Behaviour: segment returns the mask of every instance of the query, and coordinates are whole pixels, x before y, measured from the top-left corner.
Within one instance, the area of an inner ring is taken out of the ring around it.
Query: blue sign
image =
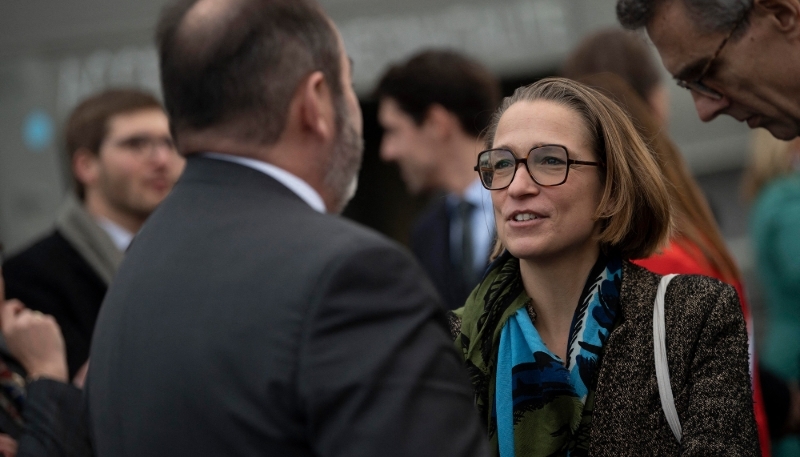
[[[54,123],[50,115],[45,111],[41,109],[36,109],[29,113],[24,120],[22,132],[25,146],[30,150],[34,152],[40,152],[50,146],[53,141],[54,133]]]

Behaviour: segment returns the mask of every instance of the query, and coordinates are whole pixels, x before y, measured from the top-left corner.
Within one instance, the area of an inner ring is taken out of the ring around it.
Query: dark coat
[[[101,304],[107,288],[107,284],[57,229],[55,231],[5,262],[2,269],[6,284],[6,298],[16,298],[22,301],[28,308],[52,315],[58,322],[66,343],[69,374],[71,379],[80,367],[87,361],[93,330]]]
[[[317,213],[286,187],[263,173],[241,165],[204,157],[189,157],[186,169],[173,191],[148,220],[129,249],[104,302],[94,336],[87,391],[95,449],[99,457],[201,455],[254,456],[461,456],[484,455],[485,447],[468,380],[446,333],[444,314],[432,287],[409,254],[382,236],[336,216]]]
[[[47,379],[39,379],[28,384],[26,402],[23,417],[26,426],[18,441],[17,457],[89,457],[93,455],[87,423],[83,392],[70,384]]]
[[[0,408],[0,433],[10,436],[18,442],[17,457],[91,457],[92,451],[88,432],[82,391],[70,384],[44,378],[40,378],[26,384],[25,388],[26,392],[24,406],[21,412],[22,425],[16,421],[5,407]],[[9,370],[23,378],[27,375],[24,369],[7,351],[4,341],[0,341],[0,361]],[[0,388],[0,393],[9,404],[14,404],[10,391]]]
[[[591,435],[591,452],[592,456],[649,455],[703,455],[754,456],[760,453],[753,406],[746,327],[737,295],[732,287],[712,278],[694,275],[682,275],[672,279],[665,297],[665,320],[668,365],[676,409],[682,425],[683,439],[679,446],[670,430],[662,409],[656,381],[653,342],[653,307],[660,276],[626,262],[624,268],[620,300],[623,321],[609,336],[598,378]]]
[[[450,228],[451,220],[445,197],[441,196],[434,199],[415,222],[410,237],[410,248],[428,275],[442,298],[446,309],[450,310],[462,307],[470,293],[477,284],[466,284],[460,268],[456,268],[451,257],[450,236]]]

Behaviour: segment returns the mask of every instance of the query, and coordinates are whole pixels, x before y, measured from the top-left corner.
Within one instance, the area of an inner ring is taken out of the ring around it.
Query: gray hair
[[[742,19],[752,8],[753,0],[618,0],[616,9],[618,19],[622,26],[628,29],[639,29],[645,27],[653,18],[657,9],[664,3],[671,1],[682,1],[686,7],[692,20],[703,30],[709,32],[728,32],[739,23]],[[736,35],[747,28],[747,22],[745,19],[739,27],[740,31]]]
[[[336,101],[342,97],[340,56],[341,52],[335,28],[315,0],[242,0],[227,2],[212,0],[180,0],[164,10],[157,27],[157,37],[163,94],[174,135],[180,140],[180,131],[234,126],[236,135],[241,139],[267,145],[275,143],[284,129],[291,99],[300,81],[313,71],[322,71]]]

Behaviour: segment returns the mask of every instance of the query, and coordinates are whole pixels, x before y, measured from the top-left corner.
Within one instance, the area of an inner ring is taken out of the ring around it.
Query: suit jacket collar
[[[116,246],[106,231],[102,228],[98,224],[75,197],[70,195],[63,204],[56,219],[56,228],[61,234],[86,261],[104,282],[109,285],[123,258],[123,254]]]
[[[322,198],[317,191],[307,183],[297,176],[281,168],[269,163],[249,158],[211,152],[202,153],[203,158],[204,157],[236,163],[263,173],[273,178],[291,190],[307,203],[311,208],[318,212],[322,213],[326,213],[326,207]]]

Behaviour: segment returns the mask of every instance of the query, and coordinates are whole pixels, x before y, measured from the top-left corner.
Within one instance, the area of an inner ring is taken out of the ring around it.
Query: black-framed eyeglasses
[[[701,95],[717,100],[721,100],[724,96],[719,92],[705,85],[702,81],[705,77],[720,54],[722,50],[733,35],[745,21],[749,14],[749,9],[739,18],[734,26],[717,48],[710,60],[707,61],[698,77],[693,80],[675,79],[678,86]]]
[[[159,148],[165,149],[171,152],[176,152],[176,147],[171,137],[168,136],[158,137],[146,135],[136,135],[131,137],[122,139],[115,142],[117,146],[125,149],[137,155],[142,156],[146,153],[151,154]]]
[[[511,150],[499,148],[482,151],[478,156],[478,161],[474,170],[478,172],[482,185],[489,190],[499,190],[508,187],[514,179],[519,164],[524,164],[533,181],[542,186],[557,186],[566,182],[571,165],[603,166],[601,162],[593,162],[570,159],[568,151],[563,145],[542,145],[531,149],[526,158],[517,158]]]

